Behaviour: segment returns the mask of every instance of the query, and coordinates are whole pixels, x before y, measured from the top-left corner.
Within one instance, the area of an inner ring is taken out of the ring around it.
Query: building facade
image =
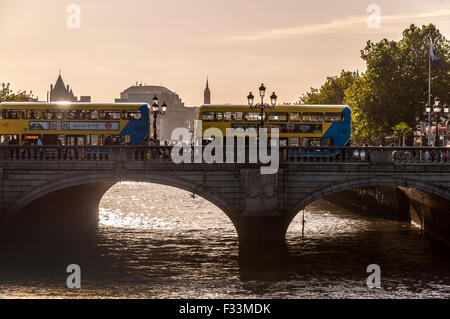
[[[47,100],[50,102],[63,102],[61,101],[70,102],[82,102],[91,103],[91,96],[81,96],[79,100],[74,94],[72,90],[68,84],[66,87],[60,73],[54,86],[50,84],[50,90],[48,91],[48,95]]]
[[[163,115],[158,115],[157,120],[157,131],[158,139],[163,140],[170,140],[172,131],[176,128],[184,127],[193,130],[193,121],[198,118],[198,108],[194,107],[186,107],[181,99],[179,95],[162,86],[151,86],[147,85],[137,84],[136,85],[129,87],[120,94],[120,98],[115,99],[116,103],[136,102],[138,103],[143,102],[152,105],[155,94],[158,98],[160,107],[165,102],[167,105],[167,112]],[[150,128],[151,136],[153,136],[153,116],[150,116]]]

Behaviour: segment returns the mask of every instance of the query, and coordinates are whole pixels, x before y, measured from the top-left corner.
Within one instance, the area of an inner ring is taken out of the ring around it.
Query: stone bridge
[[[282,244],[290,222],[303,208],[314,201],[342,191],[356,188],[378,186],[400,187],[407,192],[415,192],[415,209],[425,230],[449,243],[450,221],[450,163],[445,149],[408,148],[334,148],[309,148],[281,149],[278,174],[261,175],[260,164],[239,163],[235,164],[175,164],[170,160],[169,147],[99,147],[94,150],[87,147],[42,147],[0,146],[0,203],[2,230],[3,234],[24,234],[33,233],[37,230],[48,232],[68,232],[97,222],[99,203],[105,192],[117,182],[130,181],[155,183],[179,188],[204,198],[219,207],[233,222],[241,243],[257,243],[261,248],[268,244]]]

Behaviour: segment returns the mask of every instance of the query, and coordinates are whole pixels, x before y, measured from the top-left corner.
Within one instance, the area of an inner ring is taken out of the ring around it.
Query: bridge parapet
[[[357,163],[388,164],[392,163],[441,164],[450,164],[450,148],[423,147],[279,147],[279,163],[314,162]],[[165,163],[173,163],[171,155],[174,146],[51,146],[38,146],[0,145],[0,162],[15,161],[115,161],[119,162],[146,161],[151,161]],[[178,152],[189,152],[191,156],[191,163],[207,163],[201,156],[199,161],[195,158],[198,153],[204,153],[206,146],[185,146]],[[236,149],[233,163],[252,164],[249,155],[253,152],[258,155],[258,149],[246,148],[244,156],[239,157]],[[227,163],[226,152],[224,148],[222,163]],[[238,162],[238,158],[244,160]]]

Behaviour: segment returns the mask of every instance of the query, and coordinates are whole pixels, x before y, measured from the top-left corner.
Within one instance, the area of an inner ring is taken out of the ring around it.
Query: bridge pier
[[[282,262],[286,255],[286,248],[285,237],[289,224],[289,220],[284,216],[264,216],[260,217],[254,216],[242,216],[235,222],[239,240],[239,256],[240,262],[245,264],[262,263],[266,263],[270,264]]]

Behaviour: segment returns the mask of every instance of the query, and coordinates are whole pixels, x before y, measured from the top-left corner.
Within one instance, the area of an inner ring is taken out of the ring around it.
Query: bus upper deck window
[[[111,114],[111,118],[114,120],[120,120],[120,111],[111,111],[110,114]]]
[[[269,121],[278,122],[286,122],[287,120],[287,113],[285,112],[270,112],[269,115]]]
[[[120,111],[116,110],[118,111],[100,111],[100,118],[104,120],[120,120]]]
[[[20,111],[18,110],[4,110],[3,109],[2,114],[3,119],[20,119]]]
[[[40,110],[24,110],[23,113],[23,118],[26,119],[42,119],[43,115],[43,112]]]
[[[292,112],[294,113],[289,113],[289,121],[292,122],[299,122],[301,117],[300,118],[301,113],[297,112]]]
[[[235,122],[236,121],[241,122],[243,117],[243,112],[225,112],[224,115],[224,120],[227,121]]]
[[[237,121],[241,122],[243,119],[243,112],[233,112],[231,116],[232,116],[232,121]]]
[[[256,122],[261,121],[261,116],[260,112],[249,112],[245,113],[245,120],[251,122]],[[264,113],[264,121],[266,118],[266,113]]]
[[[69,110],[67,114],[67,118],[70,120],[85,120],[86,116],[86,111],[84,110]]]
[[[141,112],[139,111],[123,111],[122,114],[122,119],[125,120],[137,120],[141,119]]]
[[[323,116],[322,113],[303,113],[302,120],[306,122],[320,122],[323,120]]]
[[[96,110],[88,110],[87,113],[87,119],[90,120],[98,120],[99,116],[98,115],[98,111]]]
[[[342,113],[325,113],[325,121],[328,122],[342,122],[344,121],[344,117]]]
[[[63,120],[64,118],[64,111],[56,110],[47,110],[43,112],[43,119],[50,120]]]
[[[205,121],[222,121],[223,119],[223,114],[220,112],[206,112],[202,113],[202,120]]]

